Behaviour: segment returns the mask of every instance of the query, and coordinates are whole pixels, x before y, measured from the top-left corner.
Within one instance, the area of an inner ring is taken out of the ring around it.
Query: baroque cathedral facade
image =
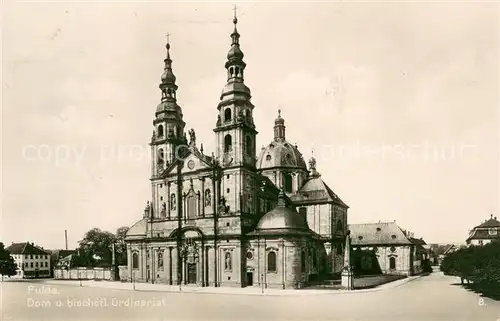
[[[274,123],[274,140],[266,147],[262,147],[258,156],[256,150],[257,131],[253,118],[254,106],[251,102],[251,92],[244,82],[245,65],[235,16],[231,45],[225,65],[228,78],[218,102],[215,128],[216,152],[209,155],[197,144],[194,129],[189,131],[189,142],[187,137],[181,108],[178,104],[176,78],[173,72],[169,43],[160,85],[161,101],[157,107],[153,123],[154,129],[150,144],[152,153],[151,170],[152,200],[147,204],[142,218],[130,228],[126,236],[129,280],[175,285],[188,284],[203,286],[255,286],[281,288],[302,288],[314,279],[340,273],[343,267],[344,245],[347,228],[347,205],[327,186],[316,169],[316,159],[310,158],[308,167],[297,147],[286,141],[284,120],[279,111]]]

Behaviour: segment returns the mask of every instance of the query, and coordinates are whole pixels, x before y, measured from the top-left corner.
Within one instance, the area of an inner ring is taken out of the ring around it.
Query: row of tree
[[[127,265],[127,256],[125,238],[127,232],[129,228],[124,226],[117,229],[115,234],[95,228],[91,229],[85,234],[83,239],[78,242],[77,255],[75,255],[71,266],[92,267],[103,267],[112,265],[113,249],[114,244],[115,256],[115,263],[118,265]]]
[[[461,282],[473,282],[473,285],[486,292],[495,291],[500,291],[500,242],[493,242],[483,246],[472,246],[460,249],[446,256],[441,263],[441,270],[444,274],[456,276],[461,278]]]

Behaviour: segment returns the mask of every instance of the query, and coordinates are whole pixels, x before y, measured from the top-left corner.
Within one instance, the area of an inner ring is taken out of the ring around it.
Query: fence
[[[54,269],[54,279],[71,280],[112,280],[112,273],[111,268],[73,268],[71,269]]]

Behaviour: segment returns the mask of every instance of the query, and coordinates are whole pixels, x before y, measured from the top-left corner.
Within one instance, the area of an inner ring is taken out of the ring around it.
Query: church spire
[[[178,88],[176,84],[176,78],[173,72],[172,67],[172,61],[170,57],[170,49],[169,36],[171,35],[167,32],[167,42],[166,46],[167,52],[166,58],[164,60],[165,64],[164,71],[161,77],[161,82],[159,86],[162,92],[162,101],[167,100],[171,100],[176,101],[176,91]]]
[[[233,80],[241,82],[243,81],[243,72],[246,66],[243,60],[244,55],[240,48],[239,40],[240,36],[237,30],[237,26],[238,20],[236,14],[236,5],[234,8],[234,16],[233,20],[234,28],[233,32],[231,35],[232,42],[231,47],[227,55],[227,61],[225,67],[228,71],[228,81]]]
[[[285,129],[284,120],[281,116],[281,109],[278,109],[278,116],[275,120],[274,131],[274,140],[277,141],[284,141],[285,139]]]

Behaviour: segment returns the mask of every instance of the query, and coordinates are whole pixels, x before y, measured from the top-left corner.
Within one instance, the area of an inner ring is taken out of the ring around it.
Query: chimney
[[[68,250],[68,243],[67,230],[65,230],[65,249]]]

